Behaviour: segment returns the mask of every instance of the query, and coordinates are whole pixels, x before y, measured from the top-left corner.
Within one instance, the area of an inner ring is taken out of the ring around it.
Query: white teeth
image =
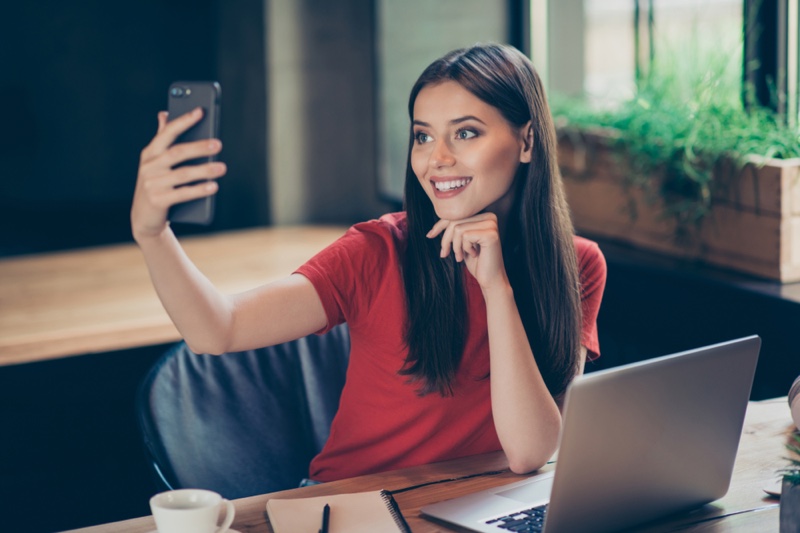
[[[434,187],[439,191],[443,192],[448,191],[466,186],[466,184],[470,182],[472,178],[461,178],[463,179],[454,180],[443,182],[434,182]]]

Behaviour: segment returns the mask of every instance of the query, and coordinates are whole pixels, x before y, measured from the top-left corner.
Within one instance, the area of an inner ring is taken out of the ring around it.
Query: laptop
[[[527,522],[538,523],[544,533],[605,532],[631,527],[677,512],[688,510],[723,497],[729,488],[761,343],[759,336],[751,336],[576,377],[567,389],[556,469],[517,482],[422,507],[423,516],[478,532],[538,531],[524,527]]]

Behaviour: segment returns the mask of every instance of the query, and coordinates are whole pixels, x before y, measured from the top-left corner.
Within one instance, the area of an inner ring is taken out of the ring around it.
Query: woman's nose
[[[446,141],[437,141],[432,152],[430,160],[431,166],[436,167],[450,166],[454,164],[455,158]]]

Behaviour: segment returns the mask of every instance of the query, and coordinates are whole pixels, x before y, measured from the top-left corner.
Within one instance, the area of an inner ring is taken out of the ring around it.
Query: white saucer
[[[762,490],[772,497],[779,498],[781,494],[781,490],[782,480],[778,479],[773,483],[762,488]]]

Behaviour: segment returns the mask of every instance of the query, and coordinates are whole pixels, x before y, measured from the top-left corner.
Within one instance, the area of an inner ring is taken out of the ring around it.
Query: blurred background
[[[263,225],[308,222],[350,223],[380,214],[400,203],[406,151],[406,95],[423,66],[450,49],[481,41],[509,42],[530,54],[552,92],[582,94],[606,103],[630,97],[635,86],[637,39],[648,40],[647,17],[663,35],[724,35],[733,55],[742,53],[731,44],[742,38],[742,0],[580,1],[465,0],[393,2],[389,0],[290,1],[150,0],[113,6],[97,0],[69,3],[41,0],[34,2],[9,2],[1,21],[2,55],[0,87],[5,112],[0,142],[3,166],[0,188],[0,256],[130,241],[128,213],[140,151],[155,132],[157,111],[166,107],[166,88],[174,80],[219,80],[223,89],[222,140],[229,171],[219,194],[217,218],[208,231]],[[635,16],[642,20],[642,32],[634,31]]]
[[[312,223],[350,224],[401,208],[408,134],[407,94],[419,73],[432,60],[454,48],[484,41],[508,42],[529,54],[552,95],[581,97],[603,108],[635,96],[637,81],[660,53],[677,52],[679,66],[706,46],[729,52],[735,83],[750,84],[761,102],[797,119],[797,2],[730,0],[142,0],[136,2],[20,0],[5,3],[0,21],[0,100],[3,109],[0,136],[0,258],[132,242],[128,218],[140,152],[156,131],[156,113],[166,107],[168,85],[175,80],[218,80],[222,87],[222,157],[229,169],[218,194],[216,218],[210,227],[175,226],[179,236],[261,226]],[[12,531],[56,531],[149,514],[150,483],[133,417],[132,396],[142,375],[163,347],[0,368],[0,498]],[[609,280],[599,321],[603,357],[595,369],[752,333],[765,336],[774,365],[763,369],[755,397],[782,396],[799,370],[790,331],[800,317],[796,302],[774,291],[754,292],[726,278],[682,273],[671,264],[615,253],[608,246]],[[757,20],[760,31],[745,39],[745,20]],[[52,512],[31,516],[44,500]]]

